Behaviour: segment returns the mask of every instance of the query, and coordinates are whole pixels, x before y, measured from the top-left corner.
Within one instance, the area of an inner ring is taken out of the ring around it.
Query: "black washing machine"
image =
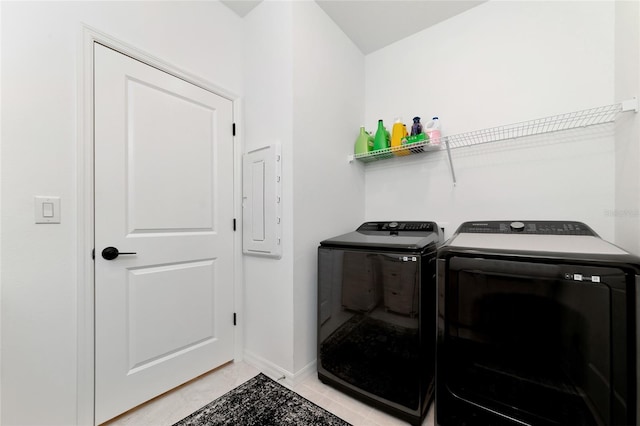
[[[435,359],[436,319],[436,252],[443,239],[442,233],[435,222],[366,222],[353,232],[322,241],[318,251],[318,377],[323,382],[415,425],[419,425],[424,418],[433,395]]]
[[[640,259],[603,240],[586,224],[568,221],[478,221],[464,223],[438,253],[438,332],[435,410],[436,424],[443,426],[504,425],[637,425],[640,420],[638,400],[639,304]]]

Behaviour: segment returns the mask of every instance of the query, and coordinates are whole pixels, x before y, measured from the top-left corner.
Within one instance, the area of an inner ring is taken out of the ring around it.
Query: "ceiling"
[[[488,0],[314,0],[356,45],[364,54],[368,54],[465,11]],[[245,16],[263,0],[222,0],[222,2],[243,18]]]

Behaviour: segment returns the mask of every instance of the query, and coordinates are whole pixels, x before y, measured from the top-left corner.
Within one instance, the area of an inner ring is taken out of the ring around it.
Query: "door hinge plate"
[[[235,312],[233,314],[233,325],[236,326],[237,324],[237,316]]]
[[[233,123],[232,126],[232,135],[235,136],[236,134],[236,123]]]
[[[236,231],[236,218],[234,218],[233,221],[233,231]]]

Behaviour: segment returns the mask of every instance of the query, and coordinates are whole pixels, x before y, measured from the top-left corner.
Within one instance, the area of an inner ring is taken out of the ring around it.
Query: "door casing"
[[[241,302],[243,298],[242,273],[241,204],[241,160],[242,148],[241,115],[241,100],[239,96],[197,76],[191,74],[163,60],[86,25],[82,25],[80,39],[78,45],[78,91],[77,168],[76,174],[77,194],[76,212],[77,222],[77,269],[76,273],[77,305],[76,325],[77,329],[77,413],[76,424],[94,424],[94,366],[94,261],[92,255],[94,248],[94,198],[93,101],[93,51],[94,43],[99,43],[146,64],[175,76],[232,101],[234,122],[237,126],[234,138],[233,204],[237,227],[234,237],[233,259],[234,263],[234,311],[241,320],[243,315]],[[243,359],[243,335],[241,325],[234,328],[234,361]]]

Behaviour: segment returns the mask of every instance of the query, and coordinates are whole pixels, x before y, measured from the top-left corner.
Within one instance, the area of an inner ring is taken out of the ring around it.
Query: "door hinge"
[[[236,134],[236,123],[233,123],[232,126],[232,133],[234,137]]]
[[[233,221],[233,231],[236,231],[236,218],[234,218]]]
[[[92,249],[92,259],[95,260],[95,249],[96,248]]]
[[[237,316],[235,312],[233,314],[233,325],[236,326],[237,322]]]

